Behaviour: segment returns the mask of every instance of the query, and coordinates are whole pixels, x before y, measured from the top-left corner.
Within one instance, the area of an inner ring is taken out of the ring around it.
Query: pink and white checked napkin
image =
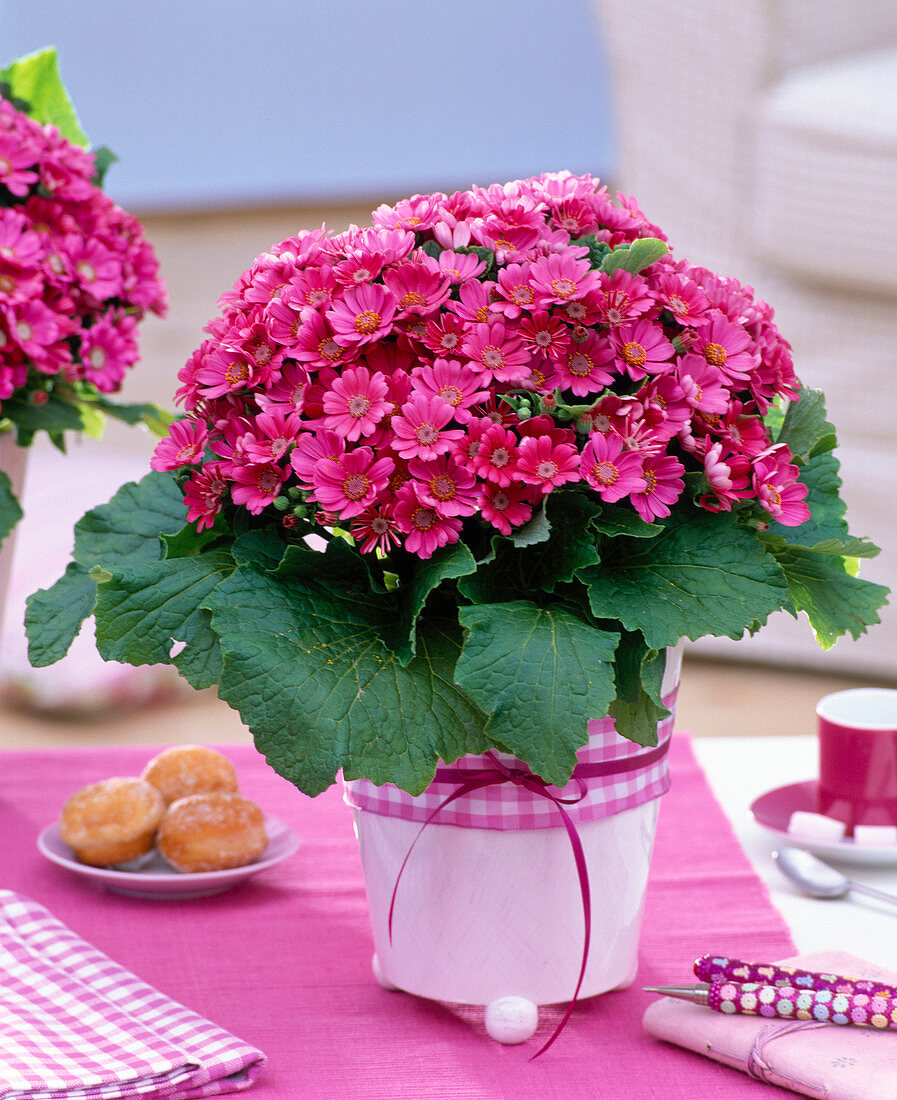
[[[31,1100],[114,1100],[126,1097],[164,1097],[173,1100],[208,1096],[249,1088],[266,1062],[262,1053],[149,986],[75,934],[40,905],[12,891],[0,890],[0,1098]]]

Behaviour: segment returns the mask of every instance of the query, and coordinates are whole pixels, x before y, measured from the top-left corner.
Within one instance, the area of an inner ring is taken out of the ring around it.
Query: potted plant
[[[143,421],[164,431],[166,420],[152,405],[122,405],[110,399],[137,358],[137,326],[147,311],[164,314],[165,290],[158,273],[158,263],[138,221],[115,204],[102,190],[104,173],[115,158],[105,147],[92,153],[59,76],[56,51],[47,48],[0,69],[0,548],[0,615],[12,563],[12,533],[22,514],[20,500],[27,450],[38,432],[44,432],[63,453],[67,431],[101,435],[105,416],[113,416],[132,424]]]
[[[660,230],[624,195],[615,203],[598,181],[564,172],[461,193],[419,196],[373,211],[373,227],[299,233],[260,255],[226,295],[202,345],[179,374],[185,413],[157,448],[150,473],[77,524],[73,564],[53,588],[31,596],[27,620],[33,662],[43,664],[61,657],[84,616],[93,613],[102,656],[131,663],[171,662],[195,688],[211,687],[242,716],[271,765],[310,796],[327,788],[341,768],[361,821],[365,864],[377,862],[372,836],[395,818],[401,833],[382,863],[387,886],[371,888],[379,953],[387,949],[387,912],[425,888],[411,882],[422,852],[403,862],[422,824],[432,862],[439,836],[456,845],[429,880],[443,909],[450,867],[488,844],[497,852],[484,877],[505,866],[515,881],[533,879],[533,833],[557,837],[538,859],[543,889],[566,891],[575,910],[589,901],[585,834],[602,825],[650,839],[677,676],[665,656],[680,639],[756,631],[773,611],[805,612],[823,646],[875,623],[886,590],[857,578],[855,561],[877,549],[848,533],[822,394],[801,388],[770,308],[739,283],[674,258]],[[594,992],[632,977],[632,939],[648,864],[646,856],[631,860],[638,885],[621,915],[620,963],[589,980],[577,935],[565,988]],[[513,801],[509,824],[483,841],[501,808],[457,829],[467,796],[488,791]],[[621,804],[609,792],[625,771],[639,790]],[[380,959],[382,981],[408,988],[393,972]],[[573,817],[596,789],[596,812]],[[481,897],[487,925],[502,919]],[[564,885],[550,877],[563,864]]]

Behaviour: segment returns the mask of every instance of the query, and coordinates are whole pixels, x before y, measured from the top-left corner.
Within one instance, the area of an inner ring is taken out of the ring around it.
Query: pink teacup
[[[855,825],[897,826],[897,689],[862,688],[833,693],[820,700],[817,706],[819,737],[820,771],[818,792],[819,812],[845,822],[848,836],[852,836]]]

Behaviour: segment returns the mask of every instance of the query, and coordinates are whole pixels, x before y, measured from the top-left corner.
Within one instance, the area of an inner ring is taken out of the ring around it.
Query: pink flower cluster
[[[66,381],[86,380],[106,394],[118,390],[126,370],[137,360],[136,325],[147,310],[165,313],[165,291],[158,274],[158,263],[139,222],[109,199],[95,183],[95,156],[63,138],[55,127],[37,123],[5,100],[0,100],[0,417],[4,399],[27,394],[34,404],[44,404],[57,376]]]
[[[645,521],[667,516],[684,492],[686,471],[704,472],[702,507],[715,512],[754,500],[782,524],[799,524],[810,515],[787,447],[773,445],[761,417],[776,396],[797,393],[791,357],[767,306],[739,283],[665,255],[640,270],[599,270],[603,254],[645,237],[664,238],[628,197],[615,204],[595,179],[559,173],[463,193],[422,195],[374,211],[373,226],[327,237],[324,230],[299,233],[260,256],[226,296],[205,340],[178,376],[188,417],[174,424],[152,460],[156,470],[194,466],[184,486],[189,516],[201,529],[210,526],[227,498],[257,515],[274,506],[288,526],[313,511],[318,522],[349,527],[363,553],[399,545],[422,558],[459,539],[470,516],[506,535],[529,519],[540,500],[560,486],[581,486],[606,502],[627,502]]]

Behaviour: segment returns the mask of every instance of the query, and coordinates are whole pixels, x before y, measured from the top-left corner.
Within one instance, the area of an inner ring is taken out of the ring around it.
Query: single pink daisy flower
[[[407,551],[427,560],[439,547],[458,541],[462,527],[462,519],[454,516],[440,516],[436,509],[421,502],[418,498],[411,483],[403,486],[397,497],[394,513],[395,522],[404,535],[404,546]]]
[[[192,418],[174,422],[169,427],[167,436],[159,441],[150,460],[152,470],[163,471],[173,470],[185,465],[201,462],[204,454],[209,434],[205,424]]]
[[[480,513],[483,519],[499,530],[505,536],[510,535],[512,528],[523,524],[531,518],[532,510],[528,492],[523,486],[510,484],[504,487],[494,484],[482,483],[479,505]]]
[[[614,376],[608,368],[613,362],[613,351],[605,339],[590,333],[584,341],[580,342],[571,341],[564,359],[556,365],[562,389],[568,389],[578,396],[598,394],[613,380]]]
[[[499,424],[492,424],[480,437],[478,449],[472,459],[474,472],[480,477],[501,486],[508,486],[516,476],[516,464],[518,452],[518,438],[513,432]]]
[[[411,476],[415,480],[415,490],[419,501],[434,508],[440,516],[471,516],[477,509],[478,488],[475,477],[451,456],[445,455],[430,461],[412,459],[407,467]]]
[[[612,330],[612,343],[616,361],[620,366],[620,370],[634,380],[640,379],[647,374],[660,374],[672,369],[672,361],[675,355],[673,344],[666,338],[660,325],[643,320],[630,324],[626,324]]]
[[[474,253],[465,254],[459,253],[447,249],[440,253],[438,260],[439,268],[442,273],[449,281],[453,285],[477,278],[485,269],[485,262]]]
[[[347,288],[342,298],[335,301],[326,314],[338,342],[347,345],[363,345],[380,339],[389,333],[396,312],[397,304],[395,296],[380,284],[363,284]]]
[[[663,455],[643,457],[642,474],[647,484],[644,491],[630,494],[631,502],[643,520],[650,523],[656,518],[661,518],[670,514],[672,506],[684,490],[684,481],[681,476],[684,472],[684,467],[675,457]]]
[[[38,183],[39,175],[33,170],[40,160],[40,152],[37,146],[22,133],[5,132],[0,129],[0,184],[4,185],[12,194],[21,198],[27,194],[33,184]]]
[[[297,335],[296,344],[291,348],[290,357],[308,364],[310,369],[318,369],[336,364],[348,358],[347,350],[337,342],[334,332],[321,313],[311,311],[303,315],[303,322]]]
[[[71,331],[72,325],[65,317],[57,313],[39,300],[18,302],[4,310],[8,324],[8,332],[12,342],[18,346],[24,354],[33,360],[40,360],[44,355],[48,347]]]
[[[274,344],[288,351],[296,346],[303,322],[299,305],[286,298],[278,298],[268,304],[265,314],[265,326],[270,339]]]
[[[139,356],[135,330],[136,324],[134,317],[107,317],[98,321],[88,329],[82,331],[78,355],[81,361],[80,376],[94,383],[100,392],[113,393],[119,389],[127,370],[136,363]]]
[[[746,457],[732,453],[722,442],[717,442],[706,449],[703,458],[704,471],[712,494],[704,494],[698,502],[703,509],[714,512],[730,511],[734,502],[740,499],[745,499],[753,495],[750,478],[750,464]]]
[[[348,368],[334,380],[323,398],[324,426],[341,434],[351,443],[372,433],[381,419],[392,410],[388,386],[383,374],[376,372],[372,373],[364,366]]]
[[[447,358],[455,357],[460,354],[460,349],[467,330],[467,325],[452,313],[443,312],[437,317],[427,322],[422,340],[426,347],[436,355]]]
[[[304,432],[296,437],[295,445],[290,455],[290,463],[302,486],[307,489],[312,489],[314,473],[317,464],[325,460],[339,461],[345,453],[345,440],[334,431],[323,430],[318,432]]]
[[[397,267],[387,270],[384,276],[384,282],[397,300],[396,317],[423,316],[436,312],[449,296],[453,284],[439,272],[437,264],[435,272],[429,265],[422,262],[406,262]]]
[[[798,480],[799,468],[788,461],[792,456],[786,445],[776,445],[754,461],[752,468],[752,482],[759,504],[782,526],[797,526],[810,519],[810,511],[805,501],[809,488]]]
[[[536,296],[536,305],[543,307],[553,304],[563,304],[571,300],[578,299],[600,286],[598,272],[591,270],[588,259],[577,259],[568,253],[552,253],[535,261],[530,268],[530,282]]]
[[[520,338],[509,330],[501,319],[474,325],[468,332],[462,346],[462,353],[486,381],[496,381],[508,383],[519,382],[527,376],[530,355]]]
[[[354,254],[343,260],[336,263],[334,270],[334,275],[338,282],[346,286],[358,286],[368,283],[372,283],[380,274],[384,265],[384,257],[366,249],[362,248]]]
[[[408,402],[402,405],[400,412],[392,417],[391,426],[395,436],[394,447],[397,453],[406,458],[420,457],[426,459],[435,458],[450,451],[464,436],[464,430],[445,428],[453,419],[453,408],[441,398],[413,392]]]
[[[374,453],[370,447],[360,447],[351,452],[347,452],[338,460],[326,458],[316,464],[313,475],[313,487],[312,498],[342,519],[352,518],[369,508],[386,488],[393,468],[392,459],[385,457],[374,460]]]
[[[515,478],[525,483],[538,486],[543,494],[562,484],[579,479],[580,457],[576,447],[567,443],[555,443],[550,435],[527,436],[520,441],[515,470]]]
[[[320,310],[329,309],[339,288],[332,266],[326,264],[319,267],[312,267],[301,270],[293,277],[288,288],[283,295],[287,305],[300,311],[305,308]]]
[[[491,290],[496,284],[482,282],[477,279],[473,279],[460,284],[458,300],[449,299],[445,307],[467,324],[484,324],[497,315],[497,311],[491,295]]]
[[[693,408],[704,414],[723,414],[729,405],[729,392],[725,387],[723,377],[717,369],[709,366],[699,356],[687,356],[680,360],[676,372],[676,377],[681,388],[686,402]]]
[[[279,495],[281,486],[287,476],[287,472],[275,463],[234,465],[230,473],[234,484],[230,491],[234,503],[244,505],[251,514],[258,515]]]
[[[624,449],[624,442],[618,437],[596,433],[590,436],[581,456],[581,476],[607,503],[613,503],[630,494],[645,492],[648,483],[642,473],[643,460],[640,454]]]
[[[509,319],[517,319],[524,310],[529,311],[534,308],[536,293],[530,281],[530,264],[510,264],[499,271],[496,291],[499,296],[495,302],[495,309]]]
[[[690,359],[700,357],[712,368],[720,372],[727,383],[742,382],[747,379],[757,363],[750,336],[743,326],[730,321],[724,315],[719,314],[697,326],[696,337],[689,354],[684,357],[690,369]]]
[[[75,274],[81,287],[99,301],[123,296],[123,272],[120,258],[96,238],[87,237],[75,242],[71,255]]]
[[[701,324],[711,306],[706,296],[697,284],[678,273],[670,273],[659,276],[654,282],[652,294],[665,310],[669,311],[680,325],[689,326]]]
[[[569,327],[557,317],[545,311],[540,311],[522,319],[518,331],[525,346],[533,354],[549,358],[555,361],[562,361],[568,352],[570,344]]]
[[[300,412],[303,408],[305,391],[309,381],[308,372],[299,364],[289,360],[284,366],[278,378],[271,383],[265,391],[257,394],[256,399],[261,409],[268,409],[285,405],[289,411]]]
[[[754,458],[769,448],[771,442],[766,428],[759,416],[745,413],[743,403],[737,400],[732,400],[724,415],[712,419],[710,426],[712,431],[721,435],[738,452]]]
[[[205,465],[187,481],[184,487],[184,501],[187,506],[187,522],[195,523],[199,532],[213,526],[216,516],[221,510],[223,501],[228,489],[228,483],[223,473],[223,463],[211,462]]]
[[[376,550],[384,554],[399,543],[398,526],[394,520],[392,507],[384,503],[375,505],[367,509],[354,518],[349,531],[358,544],[360,552],[369,553]]]
[[[252,429],[243,439],[243,449],[250,462],[256,463],[275,462],[280,460],[292,447],[302,428],[303,420],[296,412],[286,412],[274,405],[269,411],[261,413],[254,418]]]
[[[489,395],[488,391],[480,388],[481,378],[473,369],[461,363],[437,358],[432,365],[416,368],[412,373],[412,382],[415,392],[439,397],[454,410],[454,418],[460,423],[464,423],[470,416],[468,408],[488,399]]]
[[[644,278],[626,271],[621,267],[609,275],[601,272],[599,281],[600,285],[599,292],[595,299],[595,306],[598,317],[607,324],[618,325],[632,322],[655,308],[648,284]]]

